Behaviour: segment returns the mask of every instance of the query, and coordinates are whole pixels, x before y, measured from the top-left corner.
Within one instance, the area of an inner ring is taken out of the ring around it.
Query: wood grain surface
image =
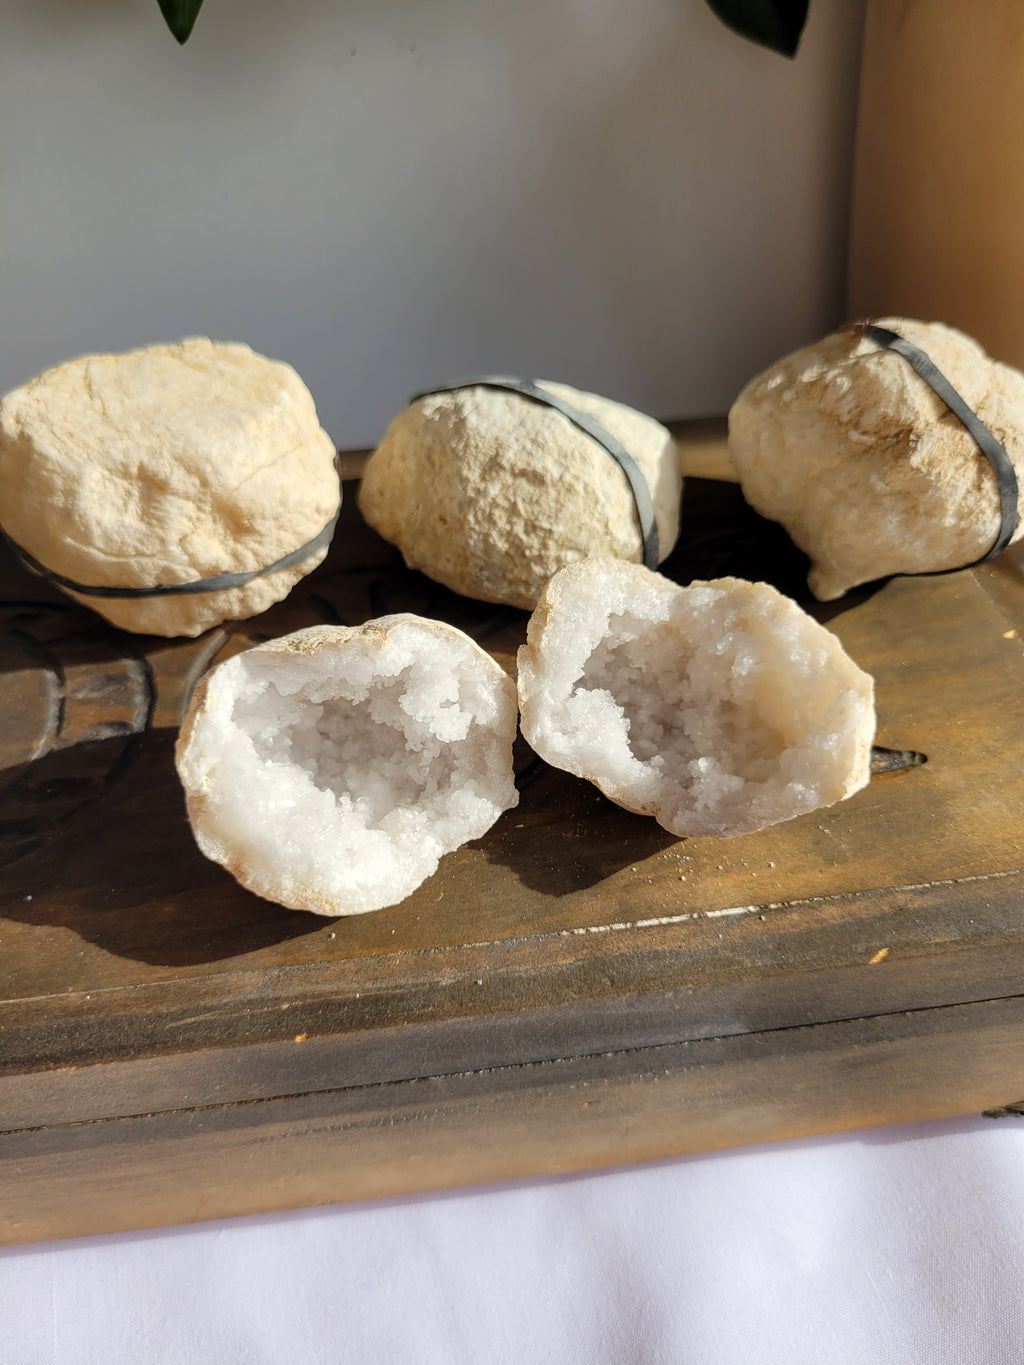
[[[547,767],[519,742],[520,803],[483,838],[444,859],[436,875],[397,908],[330,921],[261,902],[197,852],[171,762],[177,723],[201,672],[252,642],[324,620],[354,623],[393,610],[414,610],[459,624],[511,669],[527,615],[459,598],[411,571],[359,521],[352,484],[328,561],[268,614],[185,642],[124,635],[4,559],[0,576],[0,1242],[56,1237],[629,1161],[770,1138],[995,1107],[1024,1097],[1024,785],[1019,738],[1024,690],[1024,575],[1008,560],[950,576],[873,584],[827,606],[808,600],[804,560],[781,530],[756,517],[725,478],[688,478],[681,543],[663,569],[680,582],[727,573],[767,580],[804,602],[876,679],[881,745],[925,753],[924,766],[882,775],[841,805],[737,840],[676,840],[653,822],[617,809],[588,784]],[[692,428],[690,469],[723,475],[720,432]]]

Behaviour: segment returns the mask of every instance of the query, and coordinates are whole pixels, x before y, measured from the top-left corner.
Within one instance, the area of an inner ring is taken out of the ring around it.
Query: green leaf
[[[190,36],[203,0],[158,0],[161,11],[171,32],[180,44],[184,44]]]
[[[709,7],[729,28],[752,41],[788,57],[795,55],[806,20],[809,0],[707,0]]]

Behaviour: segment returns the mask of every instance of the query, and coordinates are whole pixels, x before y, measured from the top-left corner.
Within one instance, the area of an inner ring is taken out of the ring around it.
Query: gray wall
[[[732,35],[699,0],[209,0],[183,50],[162,26],[155,0],[1,0],[0,18],[0,392],[63,358],[199,333],[246,342],[297,367],[313,391],[325,425],[340,445],[372,444],[410,390],[473,373],[511,371],[559,379],[615,396],[662,417],[721,413],[747,377],[782,351],[831,327],[841,316],[849,174],[862,6],[859,0],[815,0],[801,52],[793,64]]]

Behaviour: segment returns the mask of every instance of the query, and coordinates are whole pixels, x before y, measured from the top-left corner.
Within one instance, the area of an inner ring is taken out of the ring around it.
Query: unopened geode
[[[478,385],[419,397],[395,417],[364,472],[359,498],[360,509],[371,526],[400,549],[408,564],[465,596],[531,609],[552,572],[591,554],[640,561],[645,557],[640,522],[628,479],[613,457],[562,413],[518,393]],[[669,554],[678,536],[681,481],[679,454],[669,432],[653,419],[619,403],[546,380],[540,386],[597,421],[622,444],[638,466],[650,491],[659,540],[659,562]]]
[[[203,854],[226,867],[248,890],[285,906],[331,916],[358,914],[400,902],[436,870],[441,856],[484,834],[501,813],[519,802],[512,771],[512,746],[516,731],[516,688],[499,664],[453,626],[402,613],[355,627],[319,626],[259,645],[222,663],[199,683],[178,741],[177,764],[195,837]]]
[[[846,798],[868,783],[875,722],[872,679],[855,665],[832,634],[769,585],[728,578],[681,587],[639,565],[591,559],[559,571],[546,587],[518,656],[521,728],[530,745],[550,764],[586,778],[626,809],[651,816],[677,836],[734,836],[794,817]]]
[[[194,338],[119,354],[84,356],[48,370],[0,401],[0,523],[14,544],[48,573],[70,581],[57,585],[125,630],[171,636],[193,636],[225,620],[250,617],[280,600],[325,557],[340,498],[334,443],[320,426],[311,394],[292,367],[257,354],[245,345]],[[202,591],[150,593],[222,577],[253,575],[248,582]],[[142,595],[109,596],[124,590]]]
[[[1000,503],[995,473],[963,425],[903,357],[876,344],[855,327],[839,331],[778,361],[746,385],[729,413],[729,453],[747,499],[759,513],[781,523],[812,560],[808,583],[819,600],[833,600],[855,586],[884,576],[955,569],[976,562],[992,548],[1000,528]],[[921,348],[1004,446],[1024,490],[1024,374],[990,359],[975,341],[948,325],[885,317],[876,322]],[[1024,534],[1020,521],[1014,540]]]

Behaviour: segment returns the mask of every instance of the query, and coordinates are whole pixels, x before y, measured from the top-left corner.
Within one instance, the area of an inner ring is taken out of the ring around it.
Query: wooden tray
[[[881,745],[925,752],[925,766],[884,775],[840,806],[735,841],[681,840],[607,802],[589,785],[519,754],[520,805],[397,908],[336,922],[280,909],[245,892],[195,849],[171,761],[176,726],[194,681],[209,665],[256,640],[326,619],[352,622],[402,608],[444,617],[468,630],[509,666],[524,632],[525,614],[462,600],[413,573],[359,522],[352,488],[329,561],[267,616],[184,643],[120,634],[4,559],[0,579],[0,878],[0,1242],[64,1237],[637,1161],[736,1144],[993,1108],[1024,1098],[1024,772],[1019,753],[1024,691],[1024,577],[1008,561],[946,577],[890,581],[815,610],[877,681]],[[680,581],[729,573],[765,578],[805,601],[804,562],[781,531],[752,515],[731,483],[696,477],[686,484],[683,540],[665,570]]]

